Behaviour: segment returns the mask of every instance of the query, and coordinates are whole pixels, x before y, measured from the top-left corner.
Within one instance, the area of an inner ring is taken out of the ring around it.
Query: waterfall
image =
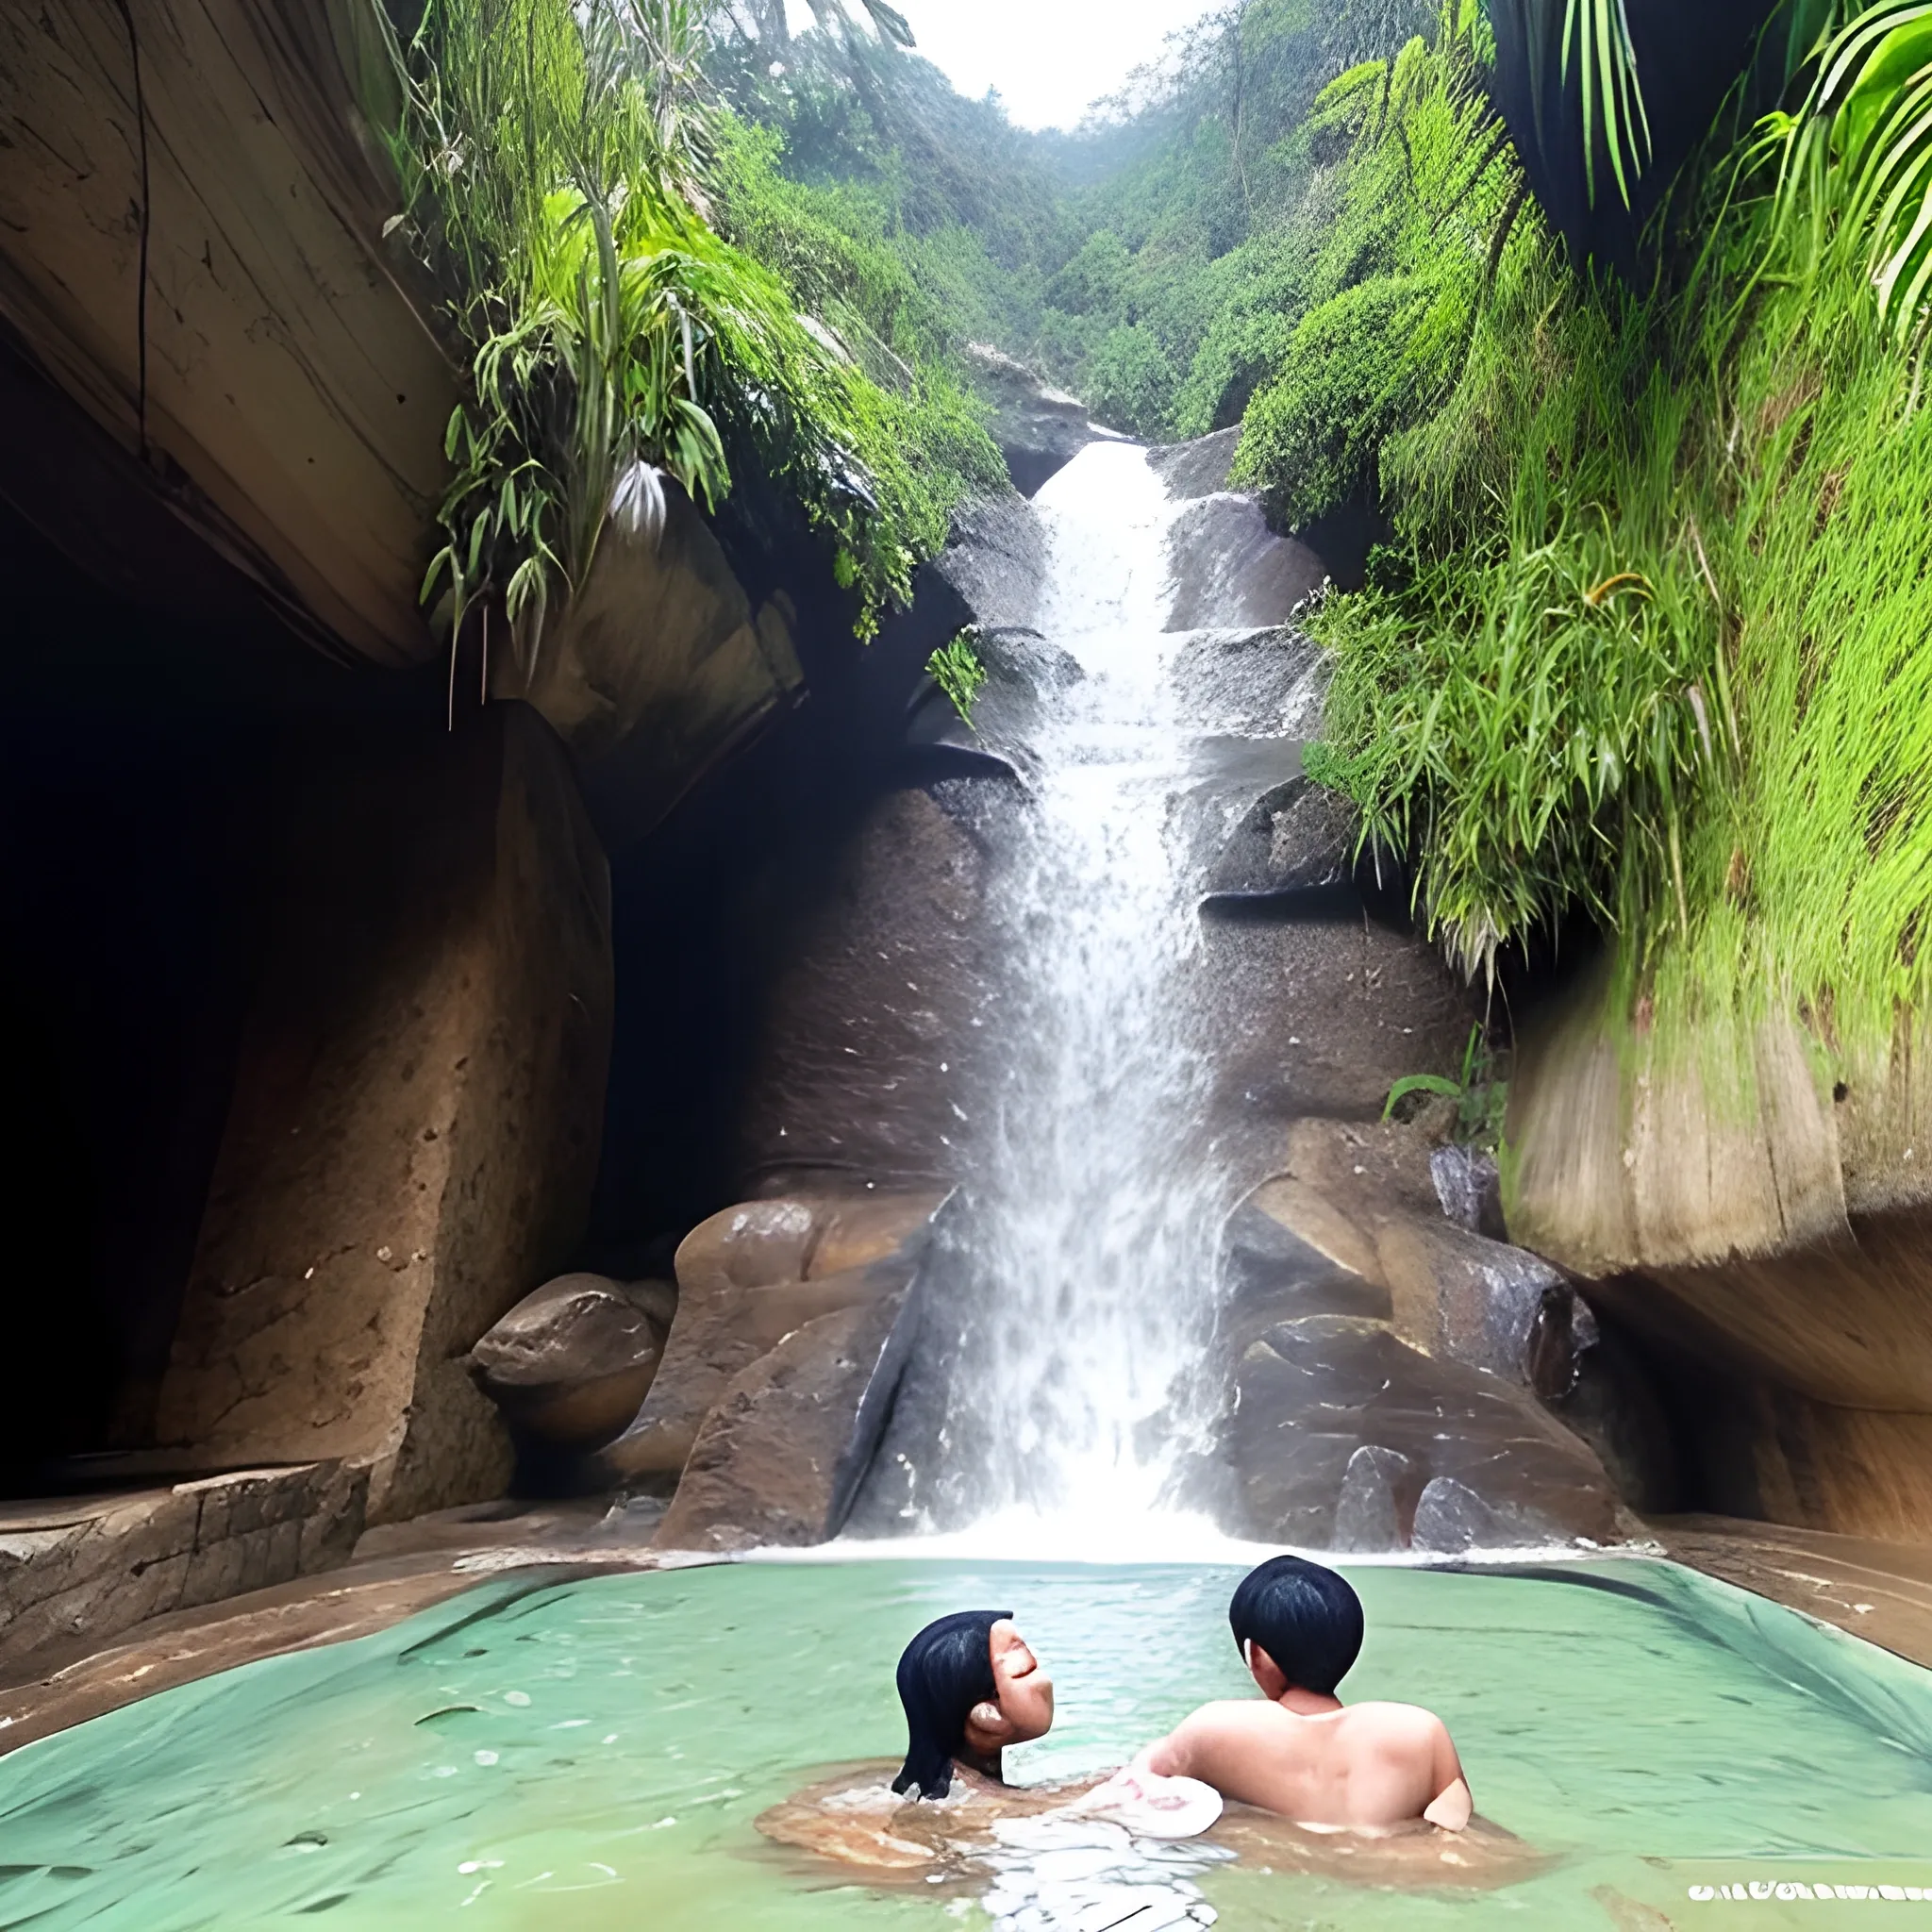
[[[991,1030],[979,1090],[965,1096],[959,1143],[966,1181],[941,1226],[939,1275],[910,1407],[924,1427],[896,1427],[882,1462],[896,1506],[868,1508],[861,1531],[957,1529],[991,1517],[1074,1529],[1092,1541],[1175,1504],[1211,1417],[1200,1372],[1213,1319],[1217,1241],[1225,1211],[1204,1144],[1211,1068],[1190,982],[1201,944],[1188,794],[1195,740],[1177,674],[1188,635],[1166,629],[1173,602],[1168,541],[1176,508],[1139,446],[1101,442],[1081,453],[1037,497],[1051,550],[1041,630],[1078,669],[1053,695],[1028,747],[1027,793],[993,893],[998,980],[978,1024]]]

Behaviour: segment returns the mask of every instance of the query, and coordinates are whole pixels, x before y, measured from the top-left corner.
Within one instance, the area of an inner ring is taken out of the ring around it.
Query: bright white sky
[[[976,97],[996,87],[1013,121],[1027,127],[1074,126],[1091,102],[1115,92],[1130,71],[1158,55],[1167,34],[1207,12],[1211,0],[896,0],[918,39],[918,50],[946,73],[962,93]]]

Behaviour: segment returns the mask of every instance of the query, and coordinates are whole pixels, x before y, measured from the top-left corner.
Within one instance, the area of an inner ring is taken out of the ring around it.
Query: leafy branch
[[[973,708],[990,675],[974,647],[969,629],[930,654],[925,669],[952,703],[962,720],[971,726]]]

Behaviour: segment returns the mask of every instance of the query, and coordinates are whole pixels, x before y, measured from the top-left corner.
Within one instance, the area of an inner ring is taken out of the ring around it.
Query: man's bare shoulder
[[[1358,1742],[1372,1741],[1394,1750],[1430,1747],[1448,1735],[1441,1718],[1424,1707],[1402,1703],[1372,1701],[1347,1707],[1341,1716],[1348,1731]]]
[[[1293,1721],[1271,1701],[1258,1699],[1216,1700],[1197,1707],[1176,1728],[1176,1734],[1220,1732],[1235,1729],[1249,1731]]]

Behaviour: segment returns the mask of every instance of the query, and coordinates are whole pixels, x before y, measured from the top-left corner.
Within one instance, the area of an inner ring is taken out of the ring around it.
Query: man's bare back
[[[1305,1714],[1281,1700],[1211,1703],[1196,1711],[1138,1760],[1158,1775],[1196,1777],[1229,1797],[1306,1825],[1375,1830],[1420,1819],[1457,1831],[1468,1824],[1473,1804],[1455,1748],[1441,1719],[1415,1706],[1377,1702],[1344,1707],[1328,1698],[1325,1708]]]
[[[1359,1653],[1364,1623],[1358,1598],[1340,1574],[1301,1558],[1282,1556],[1259,1566],[1238,1587],[1229,1613],[1233,1634],[1264,1701],[1214,1703],[1201,1707],[1134,1761],[1158,1775],[1195,1777],[1228,1797],[1316,1829],[1384,1830],[1419,1820],[1457,1832],[1469,1824],[1474,1804],[1457,1752],[1441,1719],[1417,1707],[1377,1701],[1344,1708],[1334,1690]]]

